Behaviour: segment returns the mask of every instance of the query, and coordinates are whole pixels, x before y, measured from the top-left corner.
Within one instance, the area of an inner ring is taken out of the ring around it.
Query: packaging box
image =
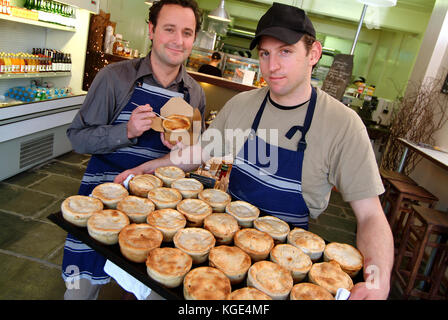
[[[165,133],[165,139],[169,141],[172,144],[176,144],[179,140],[185,145],[191,145],[197,142],[201,132],[202,119],[199,110],[193,107],[180,97],[173,97],[161,108],[160,113],[161,116],[166,117],[172,115],[182,115],[188,118],[191,124],[188,131],[184,130],[167,132],[163,127],[162,124],[163,119],[159,117],[154,118],[151,128],[156,131]]]

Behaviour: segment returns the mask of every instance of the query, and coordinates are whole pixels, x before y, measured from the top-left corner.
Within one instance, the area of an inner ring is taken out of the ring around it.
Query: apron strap
[[[252,125],[252,129],[254,133],[257,131],[259,124],[261,120],[262,115],[265,108],[266,104],[269,94],[269,92],[268,92],[265,97],[256,115]]]
[[[178,92],[183,94],[183,99],[188,103],[190,103],[190,96],[188,88],[185,87],[183,81],[181,81],[178,87]],[[138,87],[142,87],[143,81],[143,77],[138,78],[135,85]]]

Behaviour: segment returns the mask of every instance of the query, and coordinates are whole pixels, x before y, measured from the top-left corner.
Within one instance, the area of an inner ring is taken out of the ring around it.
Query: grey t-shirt
[[[137,139],[128,140],[127,135],[127,123],[112,125],[133,94],[135,82],[141,78],[146,84],[162,87],[154,75],[150,65],[150,53],[144,58],[123,61],[111,64],[100,70],[94,79],[83,104],[67,131],[67,135],[70,140],[75,151],[79,153],[94,154],[103,154],[112,152],[118,149],[135,144]],[[192,77],[188,75],[184,66],[182,65],[178,75],[174,81],[165,88],[177,92],[182,84],[189,93],[191,106],[200,110],[203,119],[205,108],[205,94],[202,88]]]

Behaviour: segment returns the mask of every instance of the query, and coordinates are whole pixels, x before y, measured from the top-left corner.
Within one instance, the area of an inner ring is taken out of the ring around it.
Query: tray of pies
[[[92,192],[91,196],[74,195],[65,199],[61,205],[61,211],[50,215],[48,219],[92,248],[166,299],[209,300],[334,300],[338,288],[351,290],[356,282],[362,281],[363,256],[355,247],[342,243],[329,243],[317,234],[293,226],[278,218],[264,214],[255,206],[247,202],[234,200],[223,190],[204,188],[197,180],[193,181],[177,168],[170,167],[157,169],[157,174],[137,176],[128,181],[129,190],[122,185],[111,183],[100,184]]]

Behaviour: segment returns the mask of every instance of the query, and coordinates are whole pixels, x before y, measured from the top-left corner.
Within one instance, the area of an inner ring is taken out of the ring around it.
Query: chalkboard
[[[324,81],[321,89],[338,100],[342,100],[346,87],[350,83],[352,74],[353,64],[353,55],[341,54],[337,54],[334,58],[332,65]]]

